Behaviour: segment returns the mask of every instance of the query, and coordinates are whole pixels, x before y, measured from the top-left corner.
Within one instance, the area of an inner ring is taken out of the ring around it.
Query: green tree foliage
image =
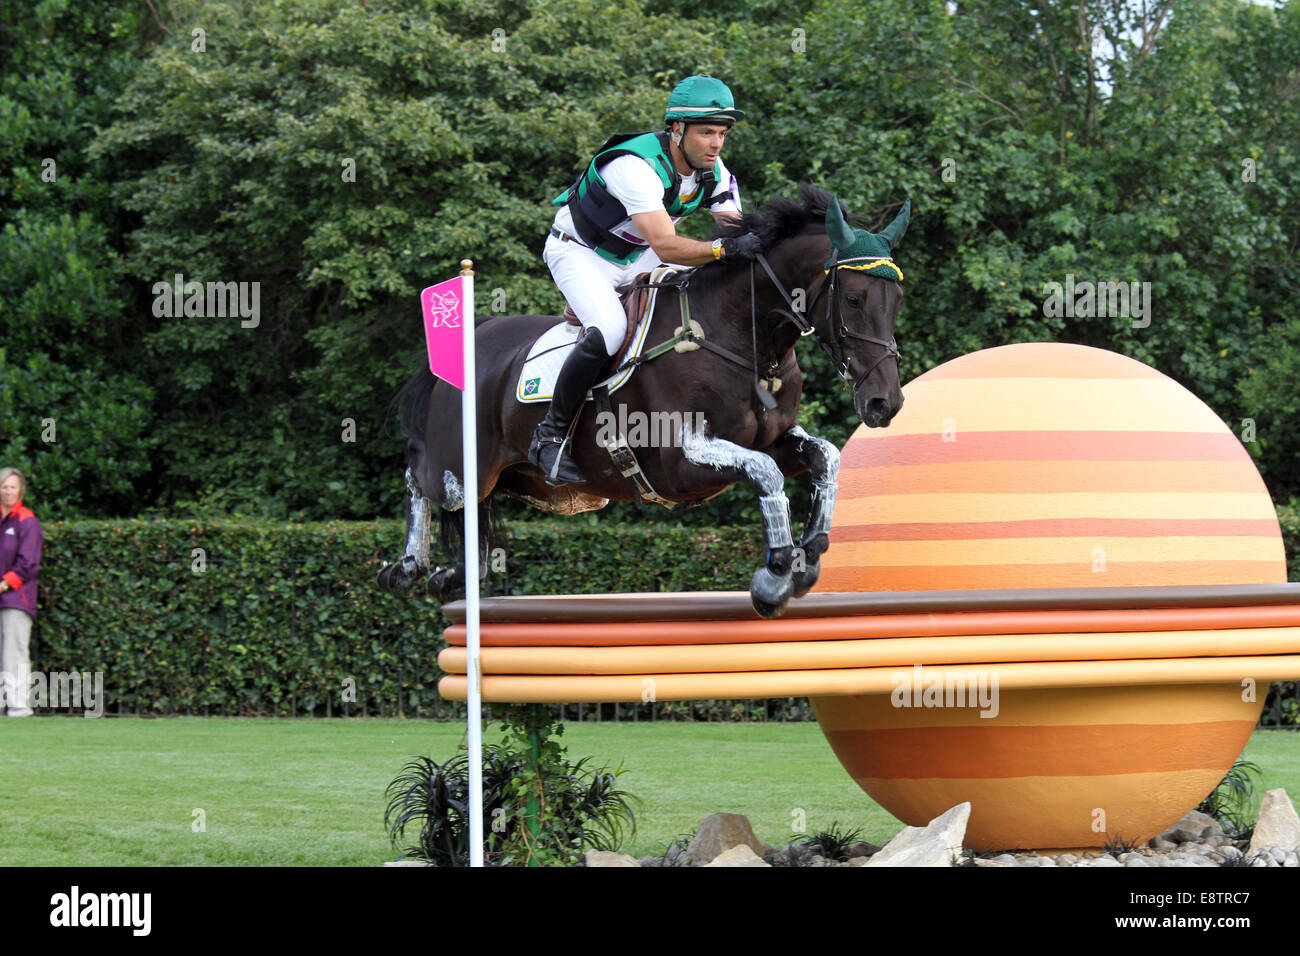
[[[0,240],[0,461],[29,474],[31,502],[52,502],[72,513],[110,514],[137,508],[136,482],[152,473],[152,391],[141,371],[133,330],[123,315],[128,293],[111,239],[118,213],[108,194],[113,166],[87,160],[87,149],[115,98],[137,67],[136,51],[150,43],[151,27],[139,18],[145,6],[106,2],[30,4],[0,29]]]
[[[454,273],[461,256],[476,258],[480,311],[556,312],[561,304],[539,255],[551,201],[610,132],[656,127],[667,92],[681,76],[704,70],[727,78],[748,118],[731,136],[726,157],[741,179],[748,208],[807,179],[830,187],[876,228],[911,196],[914,222],[897,253],[907,291],[898,326],[905,379],[967,351],[1023,340],[1075,341],[1125,352],[1182,381],[1239,431],[1241,418],[1258,423],[1252,449],[1276,498],[1299,494],[1300,408],[1291,398],[1300,349],[1292,312],[1300,221],[1295,115],[1300,9],[1215,0],[1129,4],[1082,0],[879,0],[875,2],[737,0],[706,11],[688,4],[431,0],[299,0],[46,3],[1,31],[0,166],[12,175],[0,187],[0,290],[7,322],[23,329],[5,343],[2,453],[50,480],[70,514],[233,511],[281,518],[388,515],[398,511],[401,445],[383,411],[399,382],[423,361],[417,290]],[[192,281],[260,283],[260,321],[155,315],[153,285],[179,274]],[[1046,285],[1075,280],[1151,283],[1150,323],[1048,314]],[[804,342],[805,427],[842,443],[856,426],[849,400],[821,352]],[[745,488],[680,521],[749,520],[756,511]],[[50,416],[69,424],[67,446],[43,444],[32,424]],[[47,154],[63,172],[53,184],[39,177]]]
[[[696,52],[687,69],[725,62],[722,44],[698,24],[580,0],[531,9],[523,4],[284,2],[254,5],[208,4],[194,15],[205,49],[197,51],[191,30],[178,31],[154,52],[117,105],[119,119],[95,143],[96,156],[113,156],[122,174],[118,197],[140,224],[127,238],[128,268],[142,286],[182,273],[188,280],[260,283],[263,318],[255,329],[229,319],[155,319],[137,296],[161,401],[170,409],[159,431],[167,455],[164,505],[196,500],[268,515],[365,515],[397,508],[400,442],[383,429],[385,403],[419,360],[418,289],[455,272],[462,255],[477,255],[481,309],[556,311],[561,304],[538,255],[552,198],[610,128],[655,122],[646,107],[659,107],[683,48]],[[355,422],[356,442],[341,440],[345,418]],[[617,47],[618,59],[595,55]]]

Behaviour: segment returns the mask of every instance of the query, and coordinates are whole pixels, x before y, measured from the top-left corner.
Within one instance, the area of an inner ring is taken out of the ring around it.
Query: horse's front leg
[[[427,571],[429,562],[431,501],[424,497],[408,467],[405,475],[408,494],[406,521],[406,540],[403,556],[397,564],[384,564],[378,574],[378,581],[381,587],[397,595],[406,594],[417,579]]]
[[[799,548],[795,553],[792,578],[794,598],[802,597],[815,585],[820,573],[820,556],[829,549],[829,536],[836,499],[840,454],[838,448],[829,441],[811,436],[797,425],[789,429],[773,447],[772,455],[785,473],[796,473],[805,469],[811,470],[812,490],[809,514],[804,526]]]
[[[782,613],[794,590],[791,576],[793,547],[788,498],[784,492],[784,476],[781,469],[769,455],[722,439],[708,437],[688,429],[683,433],[682,448],[685,459],[693,465],[712,468],[725,474],[730,473],[731,480],[747,480],[758,491],[767,548],[766,562],[752,576],[750,588],[753,605],[758,614],[765,618],[775,618]]]

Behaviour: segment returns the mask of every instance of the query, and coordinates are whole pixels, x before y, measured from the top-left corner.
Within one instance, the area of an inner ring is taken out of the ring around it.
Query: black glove
[[[748,260],[752,260],[762,251],[760,238],[755,234],[751,232],[735,238],[727,238],[723,240],[722,245],[724,256],[728,258],[738,258]]]

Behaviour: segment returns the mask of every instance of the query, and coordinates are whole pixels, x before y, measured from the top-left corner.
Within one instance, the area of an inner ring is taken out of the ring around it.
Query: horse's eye
[[[848,304],[856,308],[862,305],[863,300],[860,294],[856,293],[850,293],[846,295],[846,300]]]

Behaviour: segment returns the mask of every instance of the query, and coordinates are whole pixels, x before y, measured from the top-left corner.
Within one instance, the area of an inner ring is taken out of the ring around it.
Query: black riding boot
[[[553,397],[548,412],[535,431],[528,453],[528,459],[542,471],[549,485],[585,483],[586,479],[572,459],[567,437],[570,426],[581,409],[587,393],[609,360],[603,336],[599,329],[592,327],[587,330],[565,362],[558,376]]]

